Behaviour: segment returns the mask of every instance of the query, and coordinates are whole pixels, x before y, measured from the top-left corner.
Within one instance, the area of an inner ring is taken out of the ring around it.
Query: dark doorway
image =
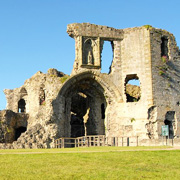
[[[25,127],[20,127],[16,129],[15,130],[15,141],[20,137],[22,133],[26,131],[28,129]]]
[[[76,115],[72,114],[71,117],[71,137],[79,137],[84,136],[85,133],[84,128],[83,118],[82,117],[78,117],[78,115]]]
[[[105,117],[106,101],[103,92],[103,90],[99,83],[92,78],[86,78],[88,77],[85,78],[80,80],[72,84],[71,83],[71,88],[68,88],[68,92],[67,90],[66,93],[65,98],[66,96],[65,105],[65,118],[67,118],[65,122],[65,128],[69,127],[68,128],[65,133],[69,136],[74,137],[78,137],[88,135],[86,136],[93,135],[104,135],[105,133],[105,128],[104,121]]]
[[[168,125],[169,127],[169,138],[172,139],[174,138],[174,131],[173,124],[175,121],[175,111],[168,111],[165,116],[165,122],[164,120],[165,125]]]
[[[21,113],[26,112],[26,107],[25,109],[26,104],[24,99],[20,99],[18,103],[18,112],[19,112]]]
[[[105,106],[103,102],[101,105],[101,118],[104,119],[105,119]]]
[[[71,127],[71,137],[77,137],[84,136],[85,131],[84,129],[84,125],[83,116],[85,115],[87,107],[87,97],[84,93],[80,92],[76,93],[75,93],[71,99],[71,123],[70,121]]]

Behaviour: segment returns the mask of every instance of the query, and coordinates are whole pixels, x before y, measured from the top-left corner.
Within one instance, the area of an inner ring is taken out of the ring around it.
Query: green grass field
[[[5,179],[9,180],[14,179],[28,180],[31,179],[35,180],[66,179],[90,179],[88,180],[109,179],[135,180],[144,179],[163,179],[167,180],[169,179],[173,180],[180,179],[180,150],[161,150],[153,151],[157,148],[159,149],[164,147],[101,147],[93,147],[91,148],[82,148],[60,149],[56,149],[14,150],[0,150],[0,179]],[[147,151],[146,149],[151,149]]]

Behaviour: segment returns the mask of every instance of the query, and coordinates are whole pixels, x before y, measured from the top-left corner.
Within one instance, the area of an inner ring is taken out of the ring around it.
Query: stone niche
[[[101,67],[101,55],[103,47],[104,41],[108,41],[113,43],[113,41],[121,41],[123,37],[123,31],[105,26],[101,26],[87,23],[79,24],[80,23],[76,23],[68,25],[67,31],[69,35],[75,39],[75,47],[76,55],[75,59],[74,68],[72,74],[75,72],[78,72],[84,69],[84,68],[89,69],[100,71]]]
[[[87,38],[83,37],[82,40],[82,66],[84,67],[93,66],[98,68],[99,67],[100,67],[100,39],[98,38],[94,39],[86,37]]]

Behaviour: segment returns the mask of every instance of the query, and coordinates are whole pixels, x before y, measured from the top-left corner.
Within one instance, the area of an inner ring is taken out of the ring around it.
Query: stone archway
[[[106,105],[106,101],[104,96],[103,89],[97,81],[89,77],[79,80],[70,87],[65,94],[65,98],[66,110],[65,114],[67,123],[68,122],[70,122],[70,136],[73,137],[77,137],[87,135],[101,135],[105,134],[105,130],[104,119],[105,117],[102,118],[102,113],[104,114],[106,113],[102,112],[102,104]],[[104,107],[103,111],[105,111]]]
[[[102,74],[92,71],[87,71],[75,75],[66,81],[60,90],[58,95],[56,99],[52,102],[53,106],[53,112],[52,119],[55,119],[56,123],[57,123],[58,129],[57,137],[75,137],[87,135],[102,135],[106,134],[105,130],[108,125],[107,121],[111,116],[111,112],[115,101],[121,101],[122,97],[117,89],[109,79],[106,75],[105,78]]]

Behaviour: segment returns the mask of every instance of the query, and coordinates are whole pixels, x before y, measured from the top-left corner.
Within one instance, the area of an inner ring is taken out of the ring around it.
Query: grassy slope
[[[180,151],[125,151],[119,152],[118,150],[124,149],[130,150],[133,148],[102,147],[97,148],[86,148],[68,149],[38,150],[0,150],[0,153],[10,153],[8,154],[0,154],[0,179],[9,179],[7,180],[15,179],[44,179],[42,180],[51,179],[97,179],[127,179],[131,180],[138,179],[180,179]],[[39,154],[11,154],[14,153],[18,153],[19,152],[21,153],[26,152],[44,152]],[[144,147],[140,147],[137,149],[145,149]],[[86,151],[91,151],[87,154]],[[96,151],[98,152],[91,152]]]

